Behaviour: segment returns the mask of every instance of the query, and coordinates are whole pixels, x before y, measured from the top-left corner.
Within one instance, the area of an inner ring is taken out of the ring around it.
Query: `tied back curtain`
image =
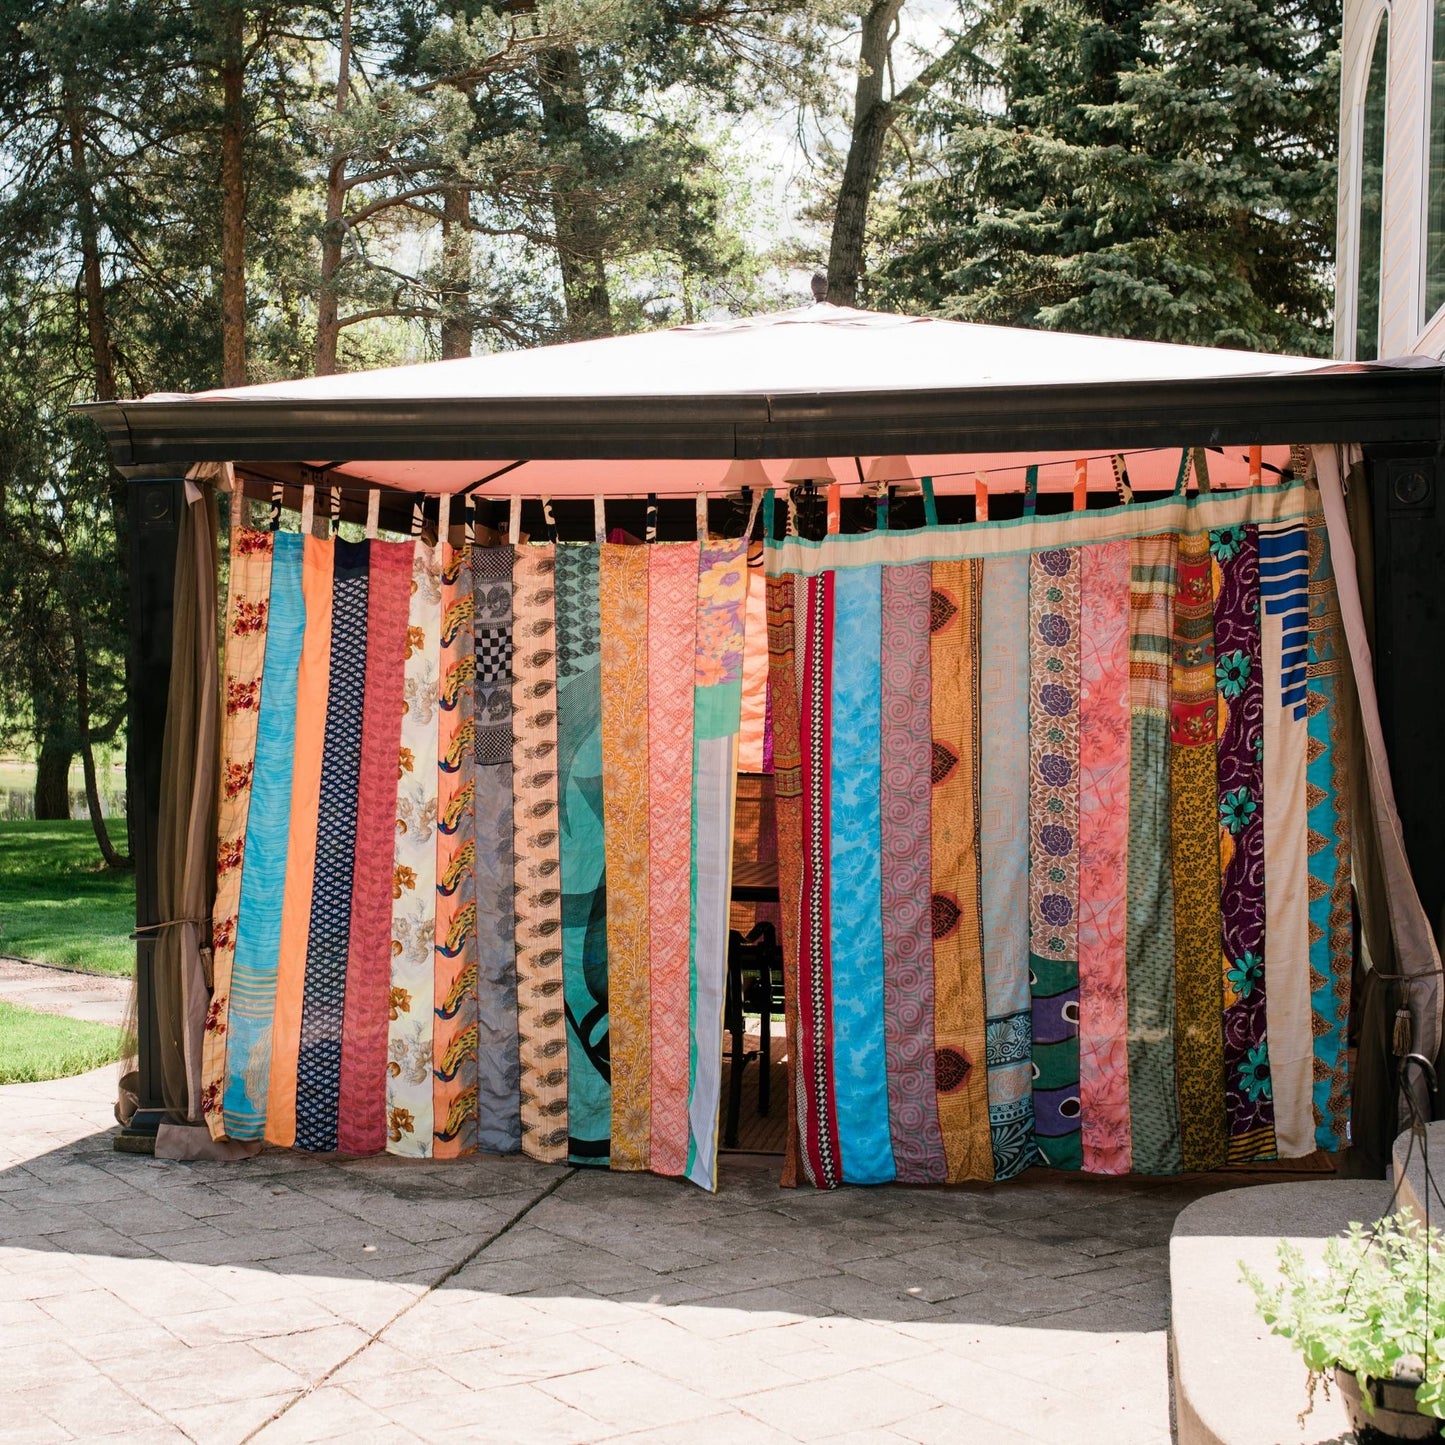
[[[432,547],[422,540],[354,542],[236,528],[225,633],[213,992],[204,1038],[202,1108],[212,1136],[315,1150],[429,1156],[519,1150],[537,1160],[651,1170],[715,1188],[733,807],[743,676],[746,542]]]
[[[1348,1110],[1345,1032],[1352,950],[1347,762],[1355,716],[1319,492],[1305,483],[997,523],[769,542],[767,561],[774,753],[793,1083],[789,1169],[816,1185],[1008,1179],[1034,1163],[1101,1173],[1168,1173],[1343,1148]]]

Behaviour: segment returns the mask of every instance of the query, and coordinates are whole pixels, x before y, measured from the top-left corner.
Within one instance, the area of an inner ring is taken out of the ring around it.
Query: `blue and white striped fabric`
[[[1308,561],[1306,531],[1302,524],[1294,523],[1283,525],[1260,525],[1258,536],[1261,599],[1266,610],[1271,616],[1283,616],[1283,627],[1280,706],[1292,709],[1295,720],[1304,720],[1306,713],[1306,675],[1308,656]]]

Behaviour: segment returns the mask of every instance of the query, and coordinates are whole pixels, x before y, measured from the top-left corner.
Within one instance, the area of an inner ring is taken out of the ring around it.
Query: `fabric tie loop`
[[[924,506],[925,522],[926,527],[935,527],[939,524],[933,477],[925,476],[920,479]]]
[[[1023,516],[1032,517],[1036,515],[1038,494],[1038,479],[1039,469],[1037,465],[1030,465],[1026,470],[1026,481],[1023,508]]]

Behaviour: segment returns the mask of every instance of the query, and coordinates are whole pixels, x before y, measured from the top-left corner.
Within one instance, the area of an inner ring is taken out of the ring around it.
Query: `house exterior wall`
[[[1426,317],[1424,284],[1431,50],[1433,0],[1345,0],[1342,51],[1339,198],[1337,254],[1335,355],[1342,359],[1355,359],[1361,199],[1361,137],[1366,84],[1375,37],[1382,20],[1388,19],[1388,45],[1382,226],[1379,355],[1382,359],[1410,354],[1445,355],[1445,309]]]

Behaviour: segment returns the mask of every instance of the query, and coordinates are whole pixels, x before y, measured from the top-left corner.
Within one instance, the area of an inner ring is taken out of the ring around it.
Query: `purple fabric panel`
[[[1263,681],[1261,669],[1258,534],[1255,526],[1235,526],[1211,532],[1211,548],[1218,578],[1215,606],[1215,647],[1217,690],[1225,710],[1218,751],[1218,787],[1222,861],[1221,910],[1225,976],[1225,1073],[1228,1131],[1231,1141],[1265,1130],[1271,1138],[1256,1140],[1249,1154],[1272,1154],[1273,1105],[1268,1068],[1265,983],[1265,860],[1263,770]]]
[[[945,1182],[947,1167],[937,1113],[933,1025],[934,1011],[931,915],[931,775],[932,751],[930,633],[931,566],[923,564],[882,568],[881,820],[885,1038],[890,1132],[899,1183]]]

